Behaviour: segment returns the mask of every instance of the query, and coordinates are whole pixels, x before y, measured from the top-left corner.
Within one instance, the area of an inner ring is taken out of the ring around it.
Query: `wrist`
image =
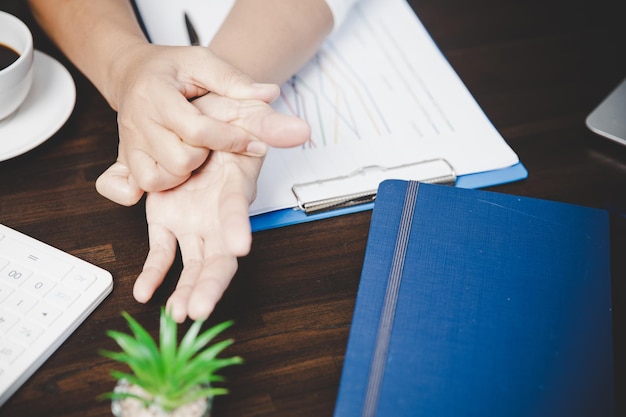
[[[99,70],[98,77],[92,81],[109,104],[115,111],[119,111],[120,101],[124,93],[127,89],[128,79],[135,71],[139,63],[143,62],[147,58],[148,52],[151,46],[144,38],[139,38],[131,36],[129,38],[117,43],[115,47],[107,52],[109,59],[97,61],[107,63]]]

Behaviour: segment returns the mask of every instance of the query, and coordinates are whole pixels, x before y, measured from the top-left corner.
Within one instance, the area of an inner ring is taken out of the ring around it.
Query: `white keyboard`
[[[69,254],[0,224],[0,407],[23,384],[107,296],[112,290],[112,277],[109,272]]]

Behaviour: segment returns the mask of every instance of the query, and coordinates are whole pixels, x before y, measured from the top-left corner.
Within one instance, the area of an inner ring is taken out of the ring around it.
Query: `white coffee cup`
[[[33,74],[33,62],[34,50],[32,34],[26,24],[16,17],[8,13],[0,11],[0,48],[8,47],[19,54],[19,58],[4,68],[0,69],[0,120],[4,119],[16,111],[23,102],[27,96],[32,84]]]

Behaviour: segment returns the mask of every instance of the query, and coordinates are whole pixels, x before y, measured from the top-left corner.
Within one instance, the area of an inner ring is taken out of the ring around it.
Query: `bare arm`
[[[274,99],[279,91],[276,84],[259,84],[212,52],[209,48],[184,46],[174,47],[149,44],[140,29],[128,0],[29,0],[33,12],[43,28],[73,62],[93,83],[118,113],[120,142],[118,160],[129,169],[141,192],[114,194],[106,192],[111,188],[97,185],[100,192],[109,198],[122,204],[134,204],[141,196],[142,192],[169,189],[185,181],[205,160],[210,149],[261,156],[266,152],[267,146],[262,138],[255,137],[245,130],[201,112],[188,100],[211,91],[236,100],[259,100],[268,102]]]
[[[209,46],[216,54],[258,81],[280,84],[285,81],[310,59],[333,28],[333,17],[330,9],[324,0],[238,0],[224,23]]]
[[[210,46],[216,54],[259,81],[281,83],[294,73],[313,55],[333,27],[333,17],[330,9],[324,0],[238,0]],[[51,38],[83,73],[95,84],[116,111],[117,106],[114,77],[119,77],[116,72],[124,66],[115,64],[125,56],[127,49],[147,43],[128,0],[87,1],[81,0],[28,0],[36,18]]]
[[[124,50],[147,43],[128,0],[89,1],[73,0],[28,0],[36,19],[49,36],[60,48],[63,52],[95,85],[114,109],[118,111],[118,104],[115,97],[113,77],[117,68],[116,61],[124,57]]]

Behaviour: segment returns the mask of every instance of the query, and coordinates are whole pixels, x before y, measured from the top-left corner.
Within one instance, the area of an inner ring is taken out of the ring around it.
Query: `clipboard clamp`
[[[391,167],[369,166],[358,169],[347,175],[292,185],[292,190],[297,200],[298,207],[306,214],[310,214],[368,203],[375,201],[376,193],[381,181],[388,179],[414,180],[426,183],[433,183],[451,185],[455,185],[457,176],[453,167],[444,158],[437,158]]]

